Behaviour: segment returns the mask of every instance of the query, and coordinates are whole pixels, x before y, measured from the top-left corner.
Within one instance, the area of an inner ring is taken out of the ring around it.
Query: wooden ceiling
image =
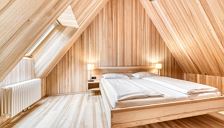
[[[179,63],[183,70],[188,73],[208,74],[213,75],[224,75],[224,0],[174,0],[170,1],[166,0],[155,0],[150,2],[149,0],[141,0],[141,2],[148,14],[151,19],[166,43],[175,58]]]
[[[13,67],[17,64],[33,45],[35,42],[41,35],[60,15],[70,4],[78,21],[79,28],[75,30],[71,30],[70,28],[65,28],[67,33],[72,33],[69,37],[66,35],[63,37],[68,41],[67,45],[63,45],[61,49],[48,49],[52,52],[59,50],[57,54],[49,60],[46,60],[46,53],[42,53],[43,55],[41,59],[51,64],[46,64],[47,68],[43,67],[43,70],[50,70],[49,65],[56,65],[57,61],[61,58],[72,45],[72,44],[81,34],[90,23],[97,14],[101,8],[103,8],[105,4],[108,0],[55,0],[51,1],[41,0],[34,0],[30,1],[24,0],[12,0],[14,1],[6,0],[0,0],[0,36],[1,34],[0,43],[0,82],[6,76]]]
[[[190,73],[206,74],[224,76],[224,0],[152,0],[140,0],[148,15],[154,24],[171,52],[185,73]],[[106,4],[110,0],[56,0],[52,1],[38,0],[26,1],[28,0],[0,0],[0,36],[0,80],[2,80],[6,75],[19,61],[40,36],[57,18],[65,9],[69,5],[71,5],[79,27],[78,29],[62,28],[60,27],[56,30],[62,30],[58,32],[66,33],[62,38],[65,43],[55,49],[50,48],[48,53],[43,50],[37,51],[35,61],[40,63],[35,66],[36,68],[37,76],[41,77],[46,76],[49,71],[53,68],[92,21],[98,13]],[[43,44],[46,46],[50,46],[54,41],[52,40]],[[47,57],[49,52],[52,53],[56,53],[52,58]],[[55,40],[60,37],[54,37]],[[47,48],[43,46],[42,48]]]
[[[46,77],[48,74],[54,67],[58,62],[72,46],[75,41],[80,37],[83,32],[89,25],[93,20],[95,17],[106,4],[109,0],[73,0],[71,4],[71,6],[76,17],[77,22],[79,26],[79,28],[75,29],[68,28],[60,26],[58,26],[50,36],[45,41],[44,45],[35,52],[34,56],[35,64],[35,69],[37,77]]]
[[[0,43],[0,80],[2,80],[9,72],[22,58],[28,50],[35,42],[40,36],[47,28],[59,15],[71,2],[68,0],[55,0],[51,1],[41,0],[33,0],[29,1],[25,0],[1,0],[0,5],[0,36],[1,34]]]

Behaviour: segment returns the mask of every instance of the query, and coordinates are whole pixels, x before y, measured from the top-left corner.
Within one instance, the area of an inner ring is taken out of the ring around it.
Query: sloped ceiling
[[[155,0],[151,1],[147,0],[141,0],[141,2],[148,14],[151,19],[166,43],[175,58],[179,63],[183,70],[187,73],[191,73],[206,74],[224,76],[224,0]]]
[[[187,73],[194,73],[216,75],[224,76],[224,0],[152,0],[154,1],[146,0],[140,0],[143,6],[170,50],[182,69]],[[52,1],[38,0],[26,1],[28,0],[16,0],[12,1],[6,0],[0,1],[0,36],[1,34],[0,43],[0,81],[25,54],[30,47],[34,44],[34,42],[41,34],[60,14],[70,3],[71,5],[80,27],[76,30],[69,30],[66,28],[61,29],[69,34],[64,37],[66,44],[63,44],[60,49],[56,49],[58,51],[54,57],[49,58],[47,52],[39,52],[35,61],[43,62],[35,66],[38,76],[42,77],[47,75],[47,74],[68,50],[76,40],[88,26],[97,14],[106,4],[108,0],[56,0]],[[47,50],[52,50],[51,53],[55,52],[55,49],[49,49]]]
[[[0,60],[0,82],[7,74],[22,58],[30,47],[34,44],[34,41],[38,39],[40,35],[59,15],[71,2],[70,0],[54,0],[50,1],[42,0],[1,0],[0,3]]]
[[[60,26],[59,26],[54,30],[53,34],[50,35],[48,39],[45,40],[44,45],[35,52],[33,56],[34,56],[35,64],[35,69],[37,77],[44,77],[48,75],[48,74],[58,62],[65,54],[79,37],[82,33],[85,30],[95,17],[106,4],[109,0],[73,0],[71,4],[74,14],[76,17],[78,25],[79,23],[79,28],[75,29],[68,28]]]
[[[81,34],[89,24],[99,11],[105,4],[109,0],[55,0],[51,1],[41,0],[34,0],[30,1],[24,0],[2,0],[0,3],[0,36],[1,34],[0,43],[0,82],[9,72],[22,58],[46,29],[52,24],[65,9],[69,5],[71,5],[75,14],[77,17],[77,21],[80,25],[79,29],[63,28],[60,32],[62,37],[58,37],[63,41],[58,45],[62,44],[60,48],[52,49],[56,47],[49,49],[52,53],[56,52],[56,55],[50,58],[48,52],[37,55],[45,62],[42,62],[41,66],[44,64],[43,67],[35,66],[37,70],[37,74],[40,77],[49,70],[51,69],[52,65],[56,64],[59,59],[63,56],[72,44]],[[40,67],[42,71],[38,70]]]

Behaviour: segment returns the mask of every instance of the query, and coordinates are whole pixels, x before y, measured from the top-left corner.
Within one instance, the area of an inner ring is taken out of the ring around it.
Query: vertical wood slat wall
[[[13,69],[3,80],[3,81],[0,82],[0,86],[2,86],[16,83],[28,80],[34,79],[35,77],[34,64],[32,59],[30,58],[23,58]]]
[[[223,88],[224,82],[224,77],[218,76],[208,75],[196,74],[188,73],[184,73],[184,80],[195,82],[208,85],[218,88],[223,94],[224,90],[224,86]]]
[[[106,6],[98,15],[95,19],[90,25],[84,32],[78,40],[54,68],[50,74],[46,77],[47,94],[50,95],[58,94],[75,92],[86,91],[87,85],[87,78],[86,63],[93,63],[97,66],[129,66],[146,65],[150,65],[154,63],[163,63],[163,69],[161,70],[161,74],[167,76],[177,77],[182,78],[182,71],[168,49],[151,21],[148,17],[144,9],[139,1],[133,0],[114,0],[109,2]]]

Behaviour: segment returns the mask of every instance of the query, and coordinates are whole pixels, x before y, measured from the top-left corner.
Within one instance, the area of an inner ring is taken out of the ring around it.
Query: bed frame
[[[121,108],[112,108],[109,101],[107,96],[104,92],[104,89],[100,85],[102,97],[106,118],[108,123],[108,127],[117,128],[122,128],[138,126],[147,124],[160,122],[189,117],[206,114],[220,111],[224,110],[224,96],[221,96],[213,98],[209,98],[197,100],[188,100],[173,102],[157,104],[146,105],[142,106],[131,107]]]
[[[138,126],[147,124],[160,122],[189,117],[206,114],[220,111],[224,110],[224,96],[220,96],[218,97],[201,99],[193,100],[188,100],[172,102],[167,103],[155,104],[140,106],[121,108],[112,108],[107,96],[104,91],[103,87],[101,85],[100,88],[102,96],[102,100],[104,107],[106,118],[108,123],[108,127],[117,128],[121,128]]]

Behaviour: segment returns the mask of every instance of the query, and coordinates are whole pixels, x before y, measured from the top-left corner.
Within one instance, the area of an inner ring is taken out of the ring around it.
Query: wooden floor
[[[12,128],[10,127],[17,128],[106,128],[106,122],[104,113],[102,109],[101,99],[100,96],[91,96],[87,94],[75,94],[77,95],[55,96],[49,97],[43,100],[35,107],[29,112],[23,116],[13,120],[9,124],[4,127],[6,128]],[[189,118],[166,122],[147,125],[148,126],[141,126],[137,128],[224,128],[224,121],[220,120],[209,115],[204,115],[200,116]]]

